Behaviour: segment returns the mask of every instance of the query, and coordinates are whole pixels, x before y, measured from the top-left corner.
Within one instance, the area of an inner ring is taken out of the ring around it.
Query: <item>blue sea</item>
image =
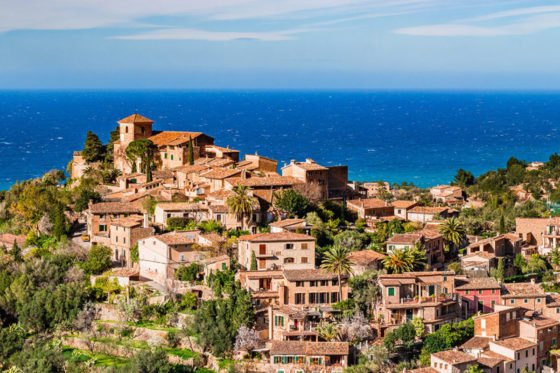
[[[551,153],[560,151],[560,93],[514,92],[461,92],[247,91],[0,91],[0,189],[8,189],[14,182],[38,176],[53,168],[65,168],[74,150],[81,149],[88,130],[92,130],[106,141],[117,120],[136,111],[154,120],[154,129],[202,131],[214,137],[217,144],[238,149],[243,153],[258,153],[279,160],[280,166],[292,159],[312,158],[323,165],[348,164],[351,180],[386,180],[392,182],[408,181],[423,186],[450,182],[458,168],[468,169],[477,174],[502,166],[511,155],[528,161],[546,160]]]

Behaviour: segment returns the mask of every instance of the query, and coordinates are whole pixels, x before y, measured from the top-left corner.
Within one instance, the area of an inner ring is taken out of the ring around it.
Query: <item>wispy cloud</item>
[[[531,7],[514,9],[456,21],[449,23],[432,24],[396,29],[395,33],[400,34],[416,36],[463,37],[490,37],[516,35],[526,35],[540,32],[551,29],[560,28],[560,6],[543,6],[539,7]],[[488,22],[498,20],[502,23],[492,24],[488,24]]]
[[[238,32],[210,31],[197,29],[181,28],[169,28],[128,35],[124,35],[112,37],[113,39],[128,40],[194,40],[217,41],[235,41],[242,40],[265,41],[280,41],[293,39],[293,35],[308,31],[307,29],[298,29],[274,32]]]

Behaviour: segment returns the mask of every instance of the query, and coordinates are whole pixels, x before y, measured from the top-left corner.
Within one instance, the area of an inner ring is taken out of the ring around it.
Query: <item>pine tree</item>
[[[82,150],[82,155],[86,161],[86,162],[90,163],[100,161],[104,159],[105,153],[105,149],[98,136],[91,131],[88,131],[83,151]]]
[[[194,147],[192,139],[192,137],[189,138],[188,147],[188,151],[187,160],[189,164],[190,165],[194,165]]]
[[[66,234],[66,221],[64,213],[64,207],[60,204],[59,204],[54,211],[53,227],[52,232],[53,236],[58,240],[60,240],[60,238]]]
[[[252,271],[256,271],[257,269],[257,262],[256,255],[254,251],[252,251],[251,256],[250,270]]]

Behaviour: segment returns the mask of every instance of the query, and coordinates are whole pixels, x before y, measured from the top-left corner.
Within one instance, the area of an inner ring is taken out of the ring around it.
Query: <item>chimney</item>
[[[530,282],[532,282],[530,283],[534,285],[536,283],[535,278],[531,278]]]
[[[312,164],[315,163],[313,159],[309,158],[306,158],[305,162],[306,160],[306,163]]]
[[[292,165],[296,163],[296,161],[297,160],[293,159],[291,160],[290,161],[291,166]]]
[[[242,170],[241,174],[241,178],[243,179],[247,179],[247,172],[246,170]]]

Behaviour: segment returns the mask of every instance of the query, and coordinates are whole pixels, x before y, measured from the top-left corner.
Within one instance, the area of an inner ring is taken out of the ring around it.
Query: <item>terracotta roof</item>
[[[194,173],[198,173],[205,170],[209,168],[209,166],[203,165],[198,165],[194,164],[196,165],[184,165],[173,169],[174,171],[183,173],[187,174]]]
[[[219,234],[212,232],[208,233],[200,234],[201,237],[207,240],[212,242],[214,244],[219,244],[225,242],[226,240],[224,237],[219,235]]]
[[[480,356],[477,360],[478,363],[483,366],[491,368],[503,363],[505,360],[501,358]]]
[[[501,235],[493,237],[488,238],[471,243],[468,247],[477,247],[481,245],[483,245],[487,243],[492,243],[499,240],[506,239],[510,240],[511,241],[519,241],[523,240],[514,234],[501,234]]]
[[[310,161],[300,162],[295,162],[288,164],[281,168],[284,168],[292,166],[298,166],[302,168],[307,171],[312,171],[327,170],[329,169],[325,167],[318,164],[311,160]]]
[[[304,281],[327,280],[337,279],[337,274],[327,272],[323,270],[319,269],[303,269],[299,270],[284,270],[283,274],[286,279],[291,282],[298,281]]]
[[[492,339],[493,338],[476,336],[470,339],[462,345],[461,344],[461,349],[485,349],[488,347],[489,343]]]
[[[161,235],[153,236],[152,237],[168,245],[179,245],[192,244],[197,242],[198,231],[175,231]]]
[[[391,201],[391,205],[396,208],[401,208],[406,209],[414,207],[414,206],[418,203],[414,201],[402,200],[397,200],[392,202]]]
[[[407,233],[403,234],[396,234],[390,238],[387,242],[388,245],[393,244],[404,244],[413,245],[417,243],[423,237],[419,234],[411,233]]]
[[[159,203],[156,205],[156,209],[159,208],[165,211],[195,211],[206,210],[207,207],[197,203],[189,202],[167,202],[165,203]]]
[[[101,202],[92,205],[89,209],[91,213],[97,214],[116,213],[141,213],[140,209],[136,207],[131,203],[115,202]]]
[[[239,153],[239,150],[232,149],[228,147],[223,147],[215,145],[210,145],[205,148],[207,149],[215,149],[220,151],[224,153]]]
[[[142,124],[152,124],[153,120],[150,119],[139,114],[135,113],[118,121],[118,123]]]
[[[225,179],[241,173],[241,170],[237,169],[229,169],[215,168],[217,169],[213,169],[208,172],[202,174],[199,176],[209,179]]]
[[[545,292],[539,284],[535,284],[528,282],[530,283],[515,283],[503,284],[506,292],[501,296],[504,298],[529,297],[540,297],[545,296]]]
[[[500,289],[501,287],[497,280],[491,277],[486,278],[473,278],[468,280],[469,282],[463,285],[455,287],[456,290],[463,290],[496,289]]]
[[[515,360],[508,357],[493,351],[485,351],[482,353],[483,357],[491,358],[492,359],[496,359],[508,362],[510,361],[514,361]]]
[[[460,257],[461,260],[464,259],[476,257],[478,257],[486,259],[492,259],[496,257],[495,254],[490,253],[483,251],[481,252],[477,252],[462,256],[463,257]]]
[[[220,262],[225,261],[229,261],[230,259],[228,255],[223,255],[219,256],[213,257],[200,261],[204,264],[211,264]]]
[[[214,213],[228,213],[229,211],[229,209],[227,205],[216,204],[212,204],[208,206],[208,209],[212,211]]]
[[[148,138],[151,141],[158,147],[169,145],[178,145],[183,144],[188,142],[191,138],[193,139],[204,134],[201,132],[196,132],[174,131],[162,131]]]
[[[379,279],[389,279],[394,278],[392,279],[407,278],[413,278],[433,276],[454,276],[456,272],[450,271],[427,271],[425,272],[407,272],[399,274],[383,274],[378,276]]]
[[[351,200],[347,201],[347,205],[352,207],[359,208],[369,209],[382,208],[391,207],[391,205],[387,202],[379,199],[373,198],[369,199],[363,199]]]
[[[287,176],[283,176],[277,175],[279,176],[253,177],[245,179],[239,178],[231,178],[227,181],[232,185],[241,185],[249,187],[255,187],[278,186],[291,186],[304,183],[302,181],[296,178]]]
[[[272,227],[285,228],[293,225],[305,223],[305,219],[299,219],[294,218],[290,219],[287,219],[276,221],[268,225]]]
[[[353,263],[366,266],[373,262],[382,260],[387,256],[377,252],[373,250],[361,250],[359,251],[354,251],[349,254],[348,259]]]
[[[492,341],[490,342],[508,349],[516,351],[536,346],[536,344],[530,341],[523,338],[515,337],[511,338],[509,338],[497,341]]]
[[[289,341],[274,341],[271,342],[270,355],[344,355],[348,355],[349,351],[349,344],[346,342],[311,342]]]
[[[262,233],[250,235],[243,235],[238,238],[239,241],[262,242],[271,242],[294,241],[313,241],[316,239],[309,235],[297,233],[286,231],[287,232],[269,233]]]
[[[413,213],[424,214],[440,214],[448,210],[448,208],[444,207],[440,207],[420,206],[414,206],[409,212]]]
[[[114,226],[125,227],[130,228],[140,226],[143,224],[143,220],[142,216],[137,218],[124,218],[116,219],[111,221],[110,225]]]
[[[538,329],[546,328],[560,324],[560,322],[554,319],[540,316],[536,316],[529,320],[522,319],[520,322],[526,323]]]
[[[445,350],[447,351],[442,351],[434,353],[431,355],[452,365],[465,363],[472,362],[476,361],[476,358],[469,354],[460,351],[452,350]]]

